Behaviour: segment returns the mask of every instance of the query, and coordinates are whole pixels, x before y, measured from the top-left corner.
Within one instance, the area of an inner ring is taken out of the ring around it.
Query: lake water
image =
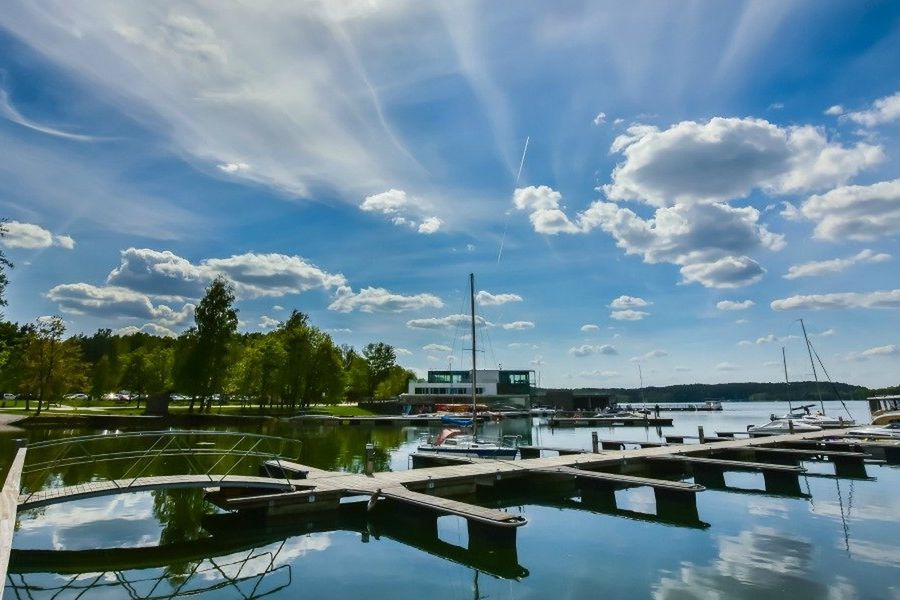
[[[836,478],[831,463],[804,463],[809,472],[800,478],[799,494],[766,493],[761,474],[726,473],[727,490],[708,489],[697,496],[699,522],[661,522],[654,518],[654,496],[648,488],[617,491],[615,510],[605,510],[547,486],[517,491],[514,496],[471,497],[465,500],[523,513],[529,523],[519,530],[515,553],[499,555],[468,549],[465,523],[448,516],[439,521],[438,540],[404,523],[367,523],[364,511],[318,522],[282,521],[263,526],[245,517],[220,514],[203,500],[202,492],[192,490],[123,494],[20,512],[5,593],[7,598],[295,598],[299,597],[382,598],[683,598],[900,599],[900,466],[866,465],[867,478]],[[376,443],[378,469],[404,470],[425,428],[266,425],[261,432],[300,439],[299,461],[321,468],[360,470],[365,443]],[[542,420],[509,420],[486,427],[498,433],[521,435],[525,443],[590,449],[592,430],[605,439],[655,441],[662,435],[692,435],[701,424],[706,432],[746,430],[747,424],[765,422],[770,413],[785,413],[785,405],[729,402],[722,413],[671,413],[676,425],[664,428],[575,428],[550,430]],[[62,470],[51,469],[29,485],[62,485],[116,474],[101,465],[84,464]],[[56,429],[27,431],[32,442],[95,432]],[[869,420],[866,403],[847,403],[858,421]],[[181,467],[172,460],[152,466],[153,474],[179,471]],[[11,456],[11,435],[0,440],[2,456]],[[825,403],[829,414],[840,414],[840,403]]]

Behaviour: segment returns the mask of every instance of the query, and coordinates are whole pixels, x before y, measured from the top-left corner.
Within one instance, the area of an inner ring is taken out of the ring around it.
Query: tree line
[[[27,411],[35,402],[37,412],[70,392],[86,393],[90,399],[99,399],[116,390],[128,389],[138,408],[143,398],[176,392],[187,397],[190,410],[209,411],[215,401],[236,401],[245,406],[256,405],[261,409],[297,410],[315,404],[390,398],[406,390],[409,379],[416,375],[396,363],[396,353],[390,345],[380,342],[367,344],[360,352],[349,346],[337,346],[328,334],[310,323],[308,315],[295,310],[271,332],[237,333],[238,319],[233,288],[223,277],[211,282],[195,311],[194,325],[176,338],[157,336],[141,332],[121,335],[104,328],[89,336],[81,334],[65,338],[65,323],[60,317],[46,317],[22,326],[6,321],[0,322],[0,391],[24,395]]]

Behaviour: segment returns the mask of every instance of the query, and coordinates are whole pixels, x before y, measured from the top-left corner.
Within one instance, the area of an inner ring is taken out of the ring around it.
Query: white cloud
[[[593,345],[585,344],[580,346],[570,348],[568,352],[573,356],[580,357],[589,356],[595,354],[607,355],[609,356],[618,355],[618,351],[611,345]]]
[[[230,162],[228,163],[218,164],[217,168],[226,173],[231,174],[235,174],[240,172],[249,170],[250,166],[245,163],[241,162]]]
[[[748,340],[742,340],[738,342],[737,341],[737,345],[741,347],[749,347],[753,345],[753,342],[752,342]]]
[[[719,362],[715,367],[716,370],[721,371],[736,371],[740,369],[740,367],[729,362]]]
[[[586,324],[581,326],[580,331],[587,333],[594,333],[599,331],[600,327],[595,324]]]
[[[206,4],[152,10],[143,4],[119,5],[116,10],[62,4],[50,14],[33,4],[2,11],[2,29],[17,32],[18,39],[78,83],[90,86],[92,94],[112,110],[128,114],[148,130],[157,131],[174,154],[208,165],[250,164],[253,168],[239,173],[244,178],[275,188],[287,196],[314,197],[319,190],[329,190],[331,197],[355,198],[369,190],[389,187],[387,182],[421,177],[425,173],[392,126],[384,102],[394,97],[385,90],[405,89],[419,79],[460,69],[447,29],[434,12],[407,5],[380,8],[371,18],[359,18],[375,8],[340,7],[328,2],[273,7],[255,3],[236,4],[227,15]],[[419,60],[411,69],[409,52],[384,53],[385,39],[401,39]]]
[[[440,352],[449,353],[453,350],[448,346],[440,344],[431,343],[426,345],[422,347],[423,350],[429,352]]]
[[[425,218],[418,226],[416,230],[420,233],[425,234],[433,234],[439,230],[443,222],[440,218],[433,216]]]
[[[868,309],[879,308],[900,308],[900,289],[858,293],[852,292],[805,295],[798,295],[772,301],[770,307],[775,310],[788,310],[831,309],[864,308]]]
[[[839,104],[833,105],[824,111],[824,114],[830,116],[839,116],[844,114],[845,110],[843,106]]]
[[[651,304],[651,303],[639,297],[635,297],[624,295],[622,295],[613,300],[610,304],[609,307],[616,310],[631,309],[642,308]]]
[[[400,355],[412,355],[413,353],[409,350],[405,348],[397,347],[395,349],[394,347],[395,354]]]
[[[0,244],[11,248],[38,249],[57,246],[67,249],[73,249],[75,245],[74,239],[67,235],[56,235],[36,224],[24,223],[16,221],[9,221],[2,226],[5,230],[4,236],[0,240]]]
[[[46,295],[48,299],[57,303],[62,311],[69,314],[90,315],[105,318],[136,318],[154,321],[164,326],[173,326],[186,323],[193,315],[194,305],[185,303],[179,310],[163,304],[154,305],[148,295],[125,288],[109,286],[99,287],[84,283],[58,285],[50,289]]]
[[[481,290],[476,294],[475,299],[478,304],[482,306],[502,305],[511,302],[520,302],[524,299],[520,295],[511,293],[493,294],[483,290]]]
[[[748,299],[749,300],[737,301],[725,300],[717,302],[716,306],[718,310],[729,311],[737,311],[749,309],[755,304],[753,301]]]
[[[513,199],[517,209],[527,211],[535,232],[546,234],[583,234],[598,228],[611,235],[627,254],[639,254],[648,263],[668,262],[680,266],[684,283],[699,283],[705,287],[732,288],[759,282],[766,271],[748,253],[758,250],[780,250],[785,246],[784,238],[759,224],[760,212],[752,207],[733,207],[726,202],[746,196],[758,189],[771,195],[812,191],[840,185],[865,168],[882,161],[884,151],[878,146],[861,143],[848,147],[827,140],[822,130],[809,126],[782,128],[763,120],[715,118],[706,123],[682,122],[663,131],[649,125],[632,126],[612,143],[611,152],[624,154],[624,160],[612,172],[612,183],[601,187],[608,199],[616,201],[638,200],[656,207],[654,216],[646,219],[614,202],[597,201],[570,219],[564,210],[561,193],[545,186],[516,189]]]
[[[431,294],[423,293],[408,296],[391,292],[383,288],[366,287],[355,293],[348,285],[337,288],[335,300],[327,307],[331,310],[347,313],[356,310],[367,313],[378,312],[401,312],[417,310],[425,308],[440,308],[444,306],[441,299]]]
[[[178,298],[201,298],[207,285],[218,275],[223,275],[234,284],[237,296],[241,298],[252,298],[266,296],[277,297],[318,289],[329,289],[347,285],[344,275],[328,273],[301,257],[274,253],[268,254],[247,253],[226,258],[209,258],[195,264],[169,251],[159,251],[148,249],[129,248],[121,251],[121,264],[111,271],[106,282],[112,286],[125,287],[154,296]]]
[[[531,329],[535,327],[534,323],[530,321],[513,321],[515,322],[506,323],[502,325],[503,329],[508,330],[520,330]]]
[[[469,326],[471,320],[471,316],[463,314],[453,314],[443,317],[435,317],[410,320],[406,322],[407,327],[415,329],[440,329]],[[476,324],[482,326],[491,325],[480,316],[476,316]]]
[[[900,234],[900,179],[865,185],[855,185],[839,187],[821,195],[812,195],[801,206],[802,215],[816,223],[814,236],[818,238],[833,241],[858,240],[863,241],[872,240],[884,236],[894,236]]]
[[[125,336],[132,335],[136,333],[144,333],[161,337],[177,337],[176,333],[170,329],[161,325],[154,323],[147,323],[140,327],[134,326],[128,326],[114,330],[113,333],[116,335]]]
[[[633,362],[637,362],[643,360],[647,360],[664,357],[668,356],[668,352],[658,349],[654,349],[642,355],[633,357],[630,360]]]
[[[697,282],[706,287],[721,288],[733,288],[745,286],[758,282],[766,272],[756,261],[746,256],[737,257],[727,256],[714,261],[685,265],[681,270],[685,283]]]
[[[832,328],[830,328],[818,334],[821,337],[827,337],[832,336],[836,334],[836,330]]]
[[[388,191],[368,196],[364,200],[360,206],[361,210],[371,212],[378,212],[389,215],[397,214],[405,211],[409,202],[406,192],[402,190],[390,189]]]
[[[279,305],[275,304],[277,305],[273,305],[272,310],[277,312],[281,312],[285,310],[285,309],[283,306]]]
[[[759,345],[776,342],[777,337],[772,334],[768,334],[767,336],[761,337],[756,339],[755,344]]]
[[[513,197],[513,203],[518,210],[524,210],[529,212],[529,218],[535,231],[542,234],[555,235],[559,233],[583,233],[584,229],[572,223],[561,209],[560,204],[562,197],[560,193],[547,186],[541,185],[515,189]]]
[[[281,321],[277,319],[272,318],[266,315],[262,315],[257,326],[261,329],[265,329],[274,328],[280,325]]]
[[[646,312],[628,309],[626,310],[615,310],[610,313],[610,318],[615,320],[634,321],[641,320],[650,314]]]
[[[892,95],[880,98],[874,101],[872,107],[868,110],[846,113],[846,118],[866,127],[873,127],[877,125],[900,119],[900,91]]]
[[[866,263],[870,262],[875,263],[887,261],[891,259],[891,255],[884,253],[876,253],[869,249],[865,249],[853,256],[841,259],[834,259],[823,261],[816,261],[790,266],[787,274],[783,276],[786,279],[795,279],[805,277],[813,277],[827,274],[840,272],[858,263]]]
[[[92,136],[70,133],[56,128],[41,124],[27,118],[18,111],[12,103],[6,90],[0,88],[0,116],[29,129],[43,133],[52,136],[70,140],[87,142],[96,141],[99,139]]]
[[[722,201],[745,197],[755,189],[781,194],[808,191],[841,185],[863,169],[883,160],[881,147],[861,143],[848,147],[827,140],[822,130],[809,126],[780,127],[762,119],[716,117],[705,123],[684,121],[662,131],[655,127],[633,127],[613,142],[612,151],[623,153],[625,160],[613,170],[612,183],[602,187],[610,200],[638,200],[660,207],[683,203]]]
[[[601,111],[601,112],[597,113],[597,114],[593,120],[593,124],[598,126],[606,122],[607,117],[606,113]]]
[[[641,255],[646,263],[671,263],[679,266],[685,283],[698,282],[708,287],[735,287],[757,282],[766,271],[745,253],[761,249],[777,251],[785,247],[784,236],[773,233],[758,223],[760,212],[752,207],[736,208],[721,202],[684,204],[657,209],[652,218],[644,219],[631,210],[610,202],[596,201],[571,221],[558,207],[562,196],[546,186],[517,189],[514,198],[517,208],[530,211],[530,218],[536,232],[548,234],[567,233],[585,233],[598,228],[611,235],[626,253]]]
[[[852,353],[847,357],[853,360],[865,360],[876,357],[896,356],[900,356],[900,346],[894,344],[876,347],[873,347],[857,353]]]
[[[583,371],[579,372],[579,377],[590,378],[609,378],[616,377],[620,374],[616,371],[608,370],[595,370],[591,371]]]
[[[443,222],[439,217],[432,216],[421,218],[416,216],[426,209],[425,205],[421,200],[410,198],[404,190],[391,189],[385,192],[368,196],[364,200],[360,205],[360,209],[367,212],[376,212],[390,217],[394,224],[400,226],[407,226],[423,234],[433,234],[439,230]]]
[[[511,349],[538,349],[539,346],[535,344],[519,342],[507,343],[507,347]]]
[[[735,321],[735,324],[739,324],[740,325],[749,323],[749,320],[747,319],[739,319]]]

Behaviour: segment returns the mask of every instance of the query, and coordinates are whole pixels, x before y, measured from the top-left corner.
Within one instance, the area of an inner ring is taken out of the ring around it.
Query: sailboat
[[[519,450],[513,445],[504,445],[495,441],[480,439],[477,435],[477,381],[476,358],[476,344],[474,274],[469,274],[471,319],[472,357],[471,385],[472,391],[472,408],[471,433],[466,433],[460,429],[445,429],[435,438],[426,444],[422,444],[417,447],[419,451],[444,453],[485,458],[514,458]]]
[[[813,351],[806,332],[804,323],[801,318],[800,321],[812,368],[821,410],[813,414],[810,410],[815,404],[803,405],[794,409],[789,407],[789,413],[780,418],[824,428],[837,428],[856,425],[852,418],[832,417],[826,415],[821,392],[819,388],[818,374],[813,359]],[[786,361],[785,363],[785,376],[787,381]],[[782,349],[784,358],[784,349]]]

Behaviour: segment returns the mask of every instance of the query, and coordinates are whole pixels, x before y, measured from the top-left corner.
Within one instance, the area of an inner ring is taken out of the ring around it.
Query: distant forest
[[[613,395],[619,403],[634,403],[699,402],[709,399],[736,401],[766,401],[817,402],[819,397],[816,382],[792,382],[789,387],[782,383],[747,383],[697,384],[677,385],[639,389],[609,388],[590,388],[591,392]],[[864,399],[870,395],[892,393],[890,387],[883,390],[871,390],[865,387],[841,383],[832,384],[826,381],[818,384],[823,400],[835,400]],[[588,391],[586,388],[578,391]]]

